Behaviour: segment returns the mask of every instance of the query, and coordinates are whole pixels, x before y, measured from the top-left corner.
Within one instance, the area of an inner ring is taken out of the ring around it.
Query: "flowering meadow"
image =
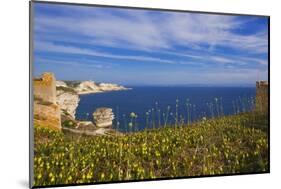
[[[222,116],[218,118],[203,119],[194,123],[188,125],[184,124],[177,126],[168,125],[163,128],[150,129],[138,132],[129,132],[122,135],[98,136],[92,137],[88,136],[74,135],[53,131],[35,126],[34,167],[34,186],[44,186],[89,183],[93,183],[164,178],[217,175],[247,173],[260,173],[269,171],[268,142],[268,116],[257,112],[251,112],[230,116]],[[133,119],[129,127],[134,127]]]

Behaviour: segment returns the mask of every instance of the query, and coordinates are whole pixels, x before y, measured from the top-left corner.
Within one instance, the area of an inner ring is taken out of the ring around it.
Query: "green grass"
[[[247,113],[238,115],[200,121],[191,125],[179,127],[169,127],[125,134],[124,136],[74,137],[45,129],[35,127],[34,173],[35,175],[34,186],[43,186],[59,184],[72,184],[126,180],[135,180],[172,177],[195,176],[224,174],[268,172],[268,138],[267,134],[268,122],[268,118],[266,115],[254,113]]]

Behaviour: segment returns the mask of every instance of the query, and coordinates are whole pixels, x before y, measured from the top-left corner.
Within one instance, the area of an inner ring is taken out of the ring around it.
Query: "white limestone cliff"
[[[60,105],[62,113],[64,114],[68,114],[73,118],[75,119],[76,108],[78,107],[78,104],[80,100],[79,95],[82,94],[86,94],[97,93],[113,91],[126,90],[130,89],[116,84],[106,83],[101,83],[99,84],[93,81],[84,81],[80,82],[74,81],[72,82],[56,81],[57,95],[55,96],[57,96],[56,100],[58,105]]]
[[[93,81],[83,81],[76,87],[73,89],[79,94],[84,94],[97,93],[113,91],[127,90],[129,89],[122,86],[116,84],[108,83],[99,83],[101,84],[96,83]]]
[[[69,90],[65,90],[64,88],[57,88],[57,96],[56,101],[57,99],[57,104],[60,105],[61,110],[63,114],[69,115],[74,119],[75,119],[76,109],[78,106],[78,102],[79,104],[80,99],[78,94],[74,92]]]

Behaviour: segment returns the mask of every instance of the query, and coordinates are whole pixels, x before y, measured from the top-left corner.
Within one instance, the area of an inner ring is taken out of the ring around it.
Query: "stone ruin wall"
[[[53,73],[44,73],[41,78],[36,78],[33,80],[33,84],[34,88],[33,87],[34,95],[37,99],[38,98],[42,99],[42,101],[54,103],[56,103],[56,80]]]
[[[268,112],[268,82],[266,81],[257,81],[256,84],[256,110],[262,112]]]
[[[33,79],[33,83],[34,105],[34,125],[45,127],[46,127],[57,130],[61,130],[61,112],[60,107],[56,102],[56,80],[53,73],[49,73],[47,72],[43,74],[42,73],[42,77]]]

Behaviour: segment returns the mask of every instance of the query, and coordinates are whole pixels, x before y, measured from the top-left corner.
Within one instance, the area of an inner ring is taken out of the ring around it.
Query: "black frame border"
[[[168,180],[186,179],[197,178],[208,178],[215,177],[234,176],[251,175],[262,174],[266,174],[270,173],[270,164],[271,160],[270,155],[270,96],[270,15],[260,15],[240,13],[211,12],[207,11],[194,11],[188,10],[170,9],[158,8],[138,7],[115,5],[92,4],[86,3],[78,3],[60,2],[50,1],[30,0],[29,3],[29,188],[47,188],[56,187],[79,186],[83,186],[105,184],[127,183],[138,182],[142,182]],[[32,69],[33,61],[33,8],[32,4],[35,3],[50,4],[63,5],[82,6],[91,7],[114,8],[126,9],[143,10],[161,11],[170,12],[193,13],[202,14],[221,15],[228,16],[247,16],[266,17],[268,20],[268,83],[268,171],[262,172],[254,172],[240,173],[228,174],[206,175],[195,176],[177,177],[170,177],[150,179],[136,180],[110,181],[112,182],[96,182],[77,184],[63,184],[43,186],[33,186],[33,181],[34,177],[33,172],[33,154],[34,150],[33,145],[34,144],[33,139],[34,139],[33,134],[33,97],[33,86],[32,82],[33,74],[33,67]]]

